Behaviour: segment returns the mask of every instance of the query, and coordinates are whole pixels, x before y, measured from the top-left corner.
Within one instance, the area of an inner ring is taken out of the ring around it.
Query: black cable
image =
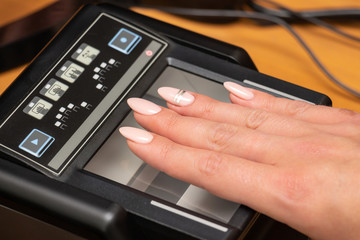
[[[298,13],[303,17],[312,17],[319,18],[336,19],[342,18],[349,19],[359,19],[360,17],[360,8],[336,8],[336,9],[314,10],[299,11]],[[253,9],[256,11],[260,12],[281,18],[285,20],[294,20],[293,16],[290,14],[284,11],[267,8],[263,6],[256,3],[256,0],[247,0],[247,4]]]
[[[217,17],[247,18],[250,19],[263,20],[278,24],[288,31],[298,42],[305,50],[311,58],[319,68],[331,81],[345,90],[356,96],[360,98],[360,91],[359,91],[344,83],[335,77],[322,63],[310,48],[300,36],[293,28],[292,26],[282,19],[274,16],[270,16],[266,14],[255,12],[251,12],[239,10],[224,10],[202,9],[179,8],[165,7],[157,7],[156,9],[173,14],[182,15],[184,16]]]
[[[278,11],[283,11],[287,15],[290,17],[306,21],[318,26],[325,28],[335,33],[351,40],[360,42],[360,37],[347,33],[336,27],[318,18],[314,17],[309,17],[303,16],[302,12],[295,11],[289,8],[288,8],[281,4],[268,0],[260,0],[258,1],[268,3],[278,8]],[[261,6],[263,10],[268,8]],[[254,0],[252,2],[256,4]]]

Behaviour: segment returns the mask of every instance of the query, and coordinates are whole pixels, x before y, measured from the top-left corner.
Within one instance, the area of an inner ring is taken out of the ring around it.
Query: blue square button
[[[113,48],[125,54],[130,54],[130,53],[141,40],[142,38],[138,35],[124,28],[121,28],[119,32],[115,35],[108,45]]]
[[[19,148],[33,155],[38,158],[42,156],[42,155],[54,141],[55,139],[47,134],[42,132],[37,129],[33,129],[28,135],[22,142],[19,146]]]

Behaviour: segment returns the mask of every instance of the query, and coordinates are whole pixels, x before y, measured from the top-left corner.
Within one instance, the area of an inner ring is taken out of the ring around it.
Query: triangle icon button
[[[35,139],[30,142],[33,143],[31,144],[38,145],[39,141],[38,139]]]

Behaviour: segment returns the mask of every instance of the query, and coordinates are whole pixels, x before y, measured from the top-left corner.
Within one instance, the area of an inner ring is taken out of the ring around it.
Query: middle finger
[[[178,89],[165,87],[158,90],[160,94],[168,103],[169,108],[183,115],[201,118],[219,122],[223,122],[246,127],[247,128],[256,130],[275,135],[288,136],[301,136],[313,133],[317,125],[296,119],[261,109],[244,107],[236,104],[226,103],[215,100],[207,96],[195,93],[186,92],[183,96],[186,94],[194,96],[194,101],[190,104],[183,105],[176,102],[175,99],[179,99],[177,96]]]

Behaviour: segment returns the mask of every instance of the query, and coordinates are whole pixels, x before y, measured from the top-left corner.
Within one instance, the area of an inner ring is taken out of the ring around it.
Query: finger
[[[227,103],[215,100],[209,97],[199,94],[186,92],[194,98],[190,105],[188,101],[185,106],[181,104],[181,100],[179,103],[174,102],[175,96],[174,96],[179,90],[174,90],[173,88],[159,88],[159,92],[162,97],[169,102],[168,107],[182,115],[190,116],[200,118],[207,119],[212,121],[229,123],[235,125],[243,126],[250,129],[256,129],[263,132],[276,135],[289,136],[300,136],[309,134],[315,131],[314,126],[306,122],[276,114],[260,109],[255,109]]]
[[[334,160],[343,158],[343,153],[349,153],[353,149],[357,149],[357,145],[350,147],[346,147],[350,144],[345,144],[348,140],[334,133],[320,132],[314,132],[310,135],[298,137],[276,136],[234,125],[226,123],[219,123],[204,119],[189,117],[180,115],[168,109],[161,108],[156,105],[160,110],[155,114],[150,116],[137,113],[134,114],[135,118],[140,125],[149,130],[168,138],[177,143],[196,148],[214,151],[236,156],[255,161],[278,166],[287,166],[317,161],[319,159],[329,159],[332,155]],[[351,127],[357,127],[351,124],[344,132],[354,131],[352,138],[359,139],[359,131]]]
[[[154,104],[154,109],[158,108],[156,114],[148,115],[142,114],[135,112],[134,116],[136,120],[142,127],[172,140],[180,144],[197,148],[211,150],[250,159],[254,161],[265,162],[271,164],[279,164],[284,158],[284,149],[291,149],[291,145],[293,140],[267,134],[239,126],[226,123],[219,123],[205,119],[182,116],[171,110],[163,108],[159,111],[160,107]],[[151,112],[138,108],[146,105],[142,99],[137,99],[141,105],[135,106],[133,100],[129,101],[132,108],[143,113]]]
[[[148,132],[144,132],[145,137],[139,137],[140,133],[139,131],[135,137],[121,131],[128,140],[129,148],[139,157],[152,166],[174,177],[201,187],[219,196],[233,201],[242,203],[264,212],[269,212],[271,204],[267,195],[271,193],[269,183],[278,170],[274,167],[249,161],[229,155],[206,150],[192,148],[175,143],[163,137],[153,134],[152,141],[145,144],[134,142],[138,139],[148,138]]]
[[[230,93],[230,100],[234,103],[239,104],[239,105],[256,109],[262,109],[267,111],[284,115],[301,120],[316,123],[325,124],[338,123],[352,119],[356,113],[349,110],[327,107],[328,106],[314,105],[307,102],[296,100],[291,100],[283,98],[278,98],[264,92],[258,91],[254,89],[245,88],[233,82],[226,82],[224,85]],[[250,99],[244,98],[241,92],[243,92],[250,91],[254,96]]]
[[[316,134],[316,132],[321,132],[328,133],[340,136],[345,136],[359,139],[360,114],[346,109],[332,108],[325,106],[312,105],[304,102],[290,100],[278,98],[268,95],[269,99],[264,101],[263,106],[250,104],[250,106],[247,101],[239,105],[254,109],[253,113],[256,118],[259,113],[259,119],[261,120],[262,111],[272,111],[272,113],[280,114],[277,118],[273,118],[274,121],[268,124],[271,125],[283,127],[285,132],[289,131],[293,132],[294,136],[300,136],[302,132],[303,135],[310,134]],[[290,125],[287,124],[289,118],[296,120]],[[235,103],[234,97],[236,96],[230,95],[231,100]],[[267,114],[264,114],[263,118],[267,118]],[[261,123],[261,121],[253,121],[256,123]],[[285,113],[286,118],[282,117]],[[261,92],[258,94],[267,94]],[[298,131],[301,133],[297,135]]]
[[[294,206],[298,207],[302,205],[300,200],[304,200],[303,196],[309,195],[309,189],[302,185],[303,181],[308,181],[303,176],[302,172],[298,170],[294,171],[288,171],[269,165],[250,161],[225,154],[201,149],[197,149],[177,144],[164,137],[152,133],[151,141],[145,144],[136,142],[136,139],[148,139],[150,133],[143,131],[146,136],[131,136],[125,133],[124,136],[128,139],[127,143],[131,151],[150,165],[160,170],[173,177],[195,185],[205,189],[214,194],[225,199],[243,204],[282,222],[286,222],[295,227],[298,227],[297,221],[294,221],[299,214],[293,215],[294,211]]]

